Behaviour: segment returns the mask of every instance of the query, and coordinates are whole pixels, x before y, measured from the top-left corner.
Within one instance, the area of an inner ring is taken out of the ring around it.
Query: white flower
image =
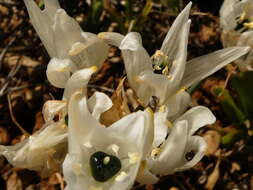
[[[33,25],[35,29],[42,41],[51,57],[47,70],[47,76],[49,81],[55,86],[60,88],[64,88],[67,81],[73,72],[77,70],[94,66],[100,67],[107,56],[108,50],[108,46],[100,39],[96,35],[91,33],[83,32],[79,25],[73,18],[69,17],[63,9],[61,9],[57,0],[45,0],[45,9],[40,11],[40,9],[33,0],[24,0]]]
[[[68,81],[66,90],[65,88],[63,101],[47,101],[44,105],[43,110],[43,114],[45,122],[43,128],[36,132],[31,136],[27,139],[15,145],[11,146],[0,146],[0,154],[4,155],[10,163],[16,167],[29,169],[32,170],[41,171],[44,176],[47,176],[52,173],[60,170],[63,161],[67,152],[67,119],[68,121],[67,112],[67,101],[72,93],[77,90],[81,89],[86,90],[88,81],[89,81],[91,76],[96,70],[93,66],[92,68],[84,69],[80,70],[74,73]],[[112,103],[109,97],[103,93],[99,92],[95,92],[87,101],[87,105],[91,116],[98,120],[100,119],[100,115],[104,112],[111,108]]]
[[[200,105],[189,110],[181,116],[171,123],[167,120],[167,116],[168,110],[165,108],[156,113],[160,115],[155,120],[155,134],[153,144],[153,148],[149,155],[146,157],[147,163],[146,167],[143,168],[142,172],[139,172],[139,181],[145,184],[149,184],[156,183],[155,179],[156,175],[167,175],[176,172],[188,169],[192,167],[199,162],[204,155],[207,147],[206,143],[203,138],[199,136],[195,136],[194,133],[200,128],[206,125],[211,124],[215,122],[215,118],[209,109]],[[150,180],[153,178],[155,180]]]
[[[150,151],[153,139],[153,116],[150,109],[130,114],[124,117],[107,128],[99,123],[90,113],[87,104],[86,92],[78,91],[72,95],[68,106],[69,122],[69,128],[68,143],[69,141],[68,153],[63,165],[63,169],[64,177],[67,183],[67,189],[72,190],[81,190],[85,189],[89,190],[93,190],[97,189],[102,190],[125,190],[130,189],[134,182],[143,157],[145,157]]]
[[[66,109],[66,101],[49,101],[44,104],[43,110],[43,115],[46,122],[42,128],[31,136],[23,141],[12,146],[0,146],[0,154],[4,155],[10,163],[16,167],[29,169],[32,170],[41,171],[43,176],[47,176],[52,173],[60,170],[61,164],[67,152],[67,127],[65,123]]]
[[[174,22],[163,42],[161,49],[156,51],[154,55],[151,58],[142,46],[141,36],[137,33],[133,32],[126,35],[125,37],[116,33],[107,33],[105,32],[98,35],[100,37],[110,44],[118,46],[122,51],[125,66],[129,83],[143,103],[146,105],[152,96],[158,97],[160,101],[160,105],[167,105],[171,98],[180,99],[175,96],[179,96],[187,103],[186,99],[190,100],[185,93],[181,91],[181,95],[176,94],[181,88],[186,88],[210,75],[220,69],[227,64],[235,60],[249,51],[249,47],[233,47],[217,51],[208,55],[202,56],[186,62],[187,54],[187,47],[190,23],[189,15],[191,4],[190,2],[185,9],[181,12]],[[160,72],[160,74],[154,73],[152,65],[153,65],[156,72]]]
[[[253,0],[225,0],[220,10],[220,20],[222,31],[222,41],[224,46],[227,47],[236,45],[239,46],[249,46],[253,48]],[[236,61],[239,67],[243,71],[248,70],[252,70],[253,62],[253,49],[244,57]]]

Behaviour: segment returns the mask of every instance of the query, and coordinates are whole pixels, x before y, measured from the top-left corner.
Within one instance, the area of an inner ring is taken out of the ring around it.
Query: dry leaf
[[[203,136],[203,137],[207,143],[208,147],[207,150],[206,155],[213,155],[219,147],[221,138],[221,134],[220,136],[219,132],[212,130],[208,130]]]
[[[100,122],[105,125],[108,126],[112,124],[120,119],[124,116],[130,113],[127,102],[128,102],[127,97],[126,97],[123,85],[125,80],[125,78],[123,78],[120,82],[117,88],[111,98],[112,99],[113,105],[108,111],[104,112],[101,116]]]
[[[22,187],[22,182],[20,178],[18,177],[17,172],[14,171],[8,179],[7,182],[7,190],[20,190],[24,189]]]
[[[219,169],[219,167],[221,160],[219,156],[213,171],[209,176],[207,182],[205,186],[205,189],[209,190],[213,190],[214,186],[216,185],[217,181],[219,178],[220,174]]]

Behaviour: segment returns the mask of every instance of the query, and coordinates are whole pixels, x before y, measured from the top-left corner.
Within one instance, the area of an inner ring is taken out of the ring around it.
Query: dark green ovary
[[[114,176],[120,171],[121,167],[121,161],[115,156],[107,154],[101,151],[98,151],[91,155],[90,159],[90,163],[91,171],[92,175],[95,180],[100,182],[104,182],[108,180]]]

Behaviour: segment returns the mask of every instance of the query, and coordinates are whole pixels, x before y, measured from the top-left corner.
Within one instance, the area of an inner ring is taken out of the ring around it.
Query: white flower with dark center
[[[186,88],[212,74],[229,63],[235,60],[249,51],[249,47],[234,47],[223,49],[207,55],[202,56],[186,62],[187,54],[187,47],[190,23],[189,15],[191,4],[190,2],[178,16],[171,27],[164,40],[161,49],[156,51],[154,55],[150,57],[142,45],[141,37],[138,33],[132,32],[124,36],[117,33],[100,33],[99,36],[109,44],[118,46],[121,49],[127,74],[128,81],[144,105],[147,105],[153,95],[154,96],[159,98],[159,105],[167,105],[169,109],[169,114],[176,114],[182,111],[180,110],[175,110],[174,107],[178,109],[184,107],[188,104],[190,99],[188,94],[184,90],[180,90]],[[184,105],[178,106],[183,103],[184,101]]]
[[[234,62],[239,66],[242,71],[248,70],[252,70],[253,62],[253,49],[252,51],[253,45],[253,0],[225,0],[220,10],[220,20],[222,31],[222,42],[225,47],[236,46],[234,45],[241,46],[250,46],[251,50],[248,55]]]
[[[69,17],[63,9],[61,9],[57,0],[44,0],[45,5],[45,9],[41,10],[33,0],[24,0],[33,25],[40,38],[47,50],[51,58],[47,70],[47,77],[50,82],[55,86],[61,88],[65,88],[66,83],[70,76],[77,70],[94,66],[100,67],[107,56],[108,50],[108,46],[100,39],[96,35],[91,33],[83,32],[80,26],[73,18]]]
[[[68,143],[69,141],[68,153],[63,165],[63,169],[64,177],[67,183],[67,189],[72,190],[84,190],[82,189],[92,190],[96,189],[103,190],[126,190],[130,189],[134,182],[143,157],[145,157],[150,152],[153,139],[153,118],[152,111],[149,109],[130,114],[124,117],[107,128],[99,123],[90,113],[87,104],[87,100],[86,93],[82,91],[78,91],[71,96],[68,108],[69,122],[68,129]]]
[[[68,81],[66,90],[65,88],[63,101],[47,101],[44,105],[43,110],[43,114],[45,122],[44,127],[25,140],[12,146],[0,146],[0,154],[4,155],[10,163],[16,167],[39,171],[45,176],[60,170],[63,161],[67,152],[67,133],[68,129],[67,124],[68,120],[67,111],[67,101],[69,100],[69,96],[75,91],[81,89],[86,90],[88,81],[89,81],[92,74],[96,71],[95,67],[80,70],[74,73]],[[111,108],[112,103],[109,97],[103,93],[99,92],[95,92],[87,101],[88,110],[92,118],[99,120],[101,114]]]

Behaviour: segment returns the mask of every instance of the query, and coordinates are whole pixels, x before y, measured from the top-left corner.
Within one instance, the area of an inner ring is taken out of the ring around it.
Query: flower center
[[[187,161],[191,161],[194,157],[195,156],[195,152],[192,150],[190,151],[185,154],[185,158]]]
[[[90,159],[90,163],[91,171],[92,175],[95,180],[100,182],[104,182],[111,178],[120,171],[121,167],[121,161],[115,156],[107,154],[101,151],[98,151],[91,155]]]

